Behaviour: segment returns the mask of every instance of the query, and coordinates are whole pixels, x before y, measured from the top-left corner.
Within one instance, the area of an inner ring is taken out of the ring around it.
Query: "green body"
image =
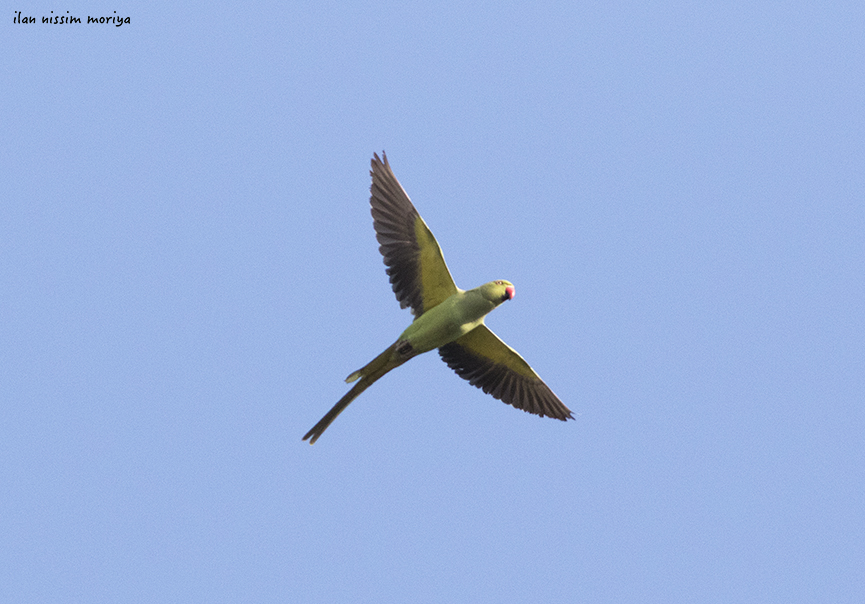
[[[505,287],[511,285],[509,282],[502,281],[489,283],[479,288],[467,291],[459,290],[444,301],[418,317],[399,337],[399,341],[408,342],[416,355],[438,348],[464,335],[482,323],[485,316],[497,306],[490,298],[497,294],[501,301]]]

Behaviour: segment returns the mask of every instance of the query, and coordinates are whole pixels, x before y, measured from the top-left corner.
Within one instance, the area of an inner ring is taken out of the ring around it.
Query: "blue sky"
[[[379,4],[324,2],[307,9],[257,1],[234,7],[197,3],[13,5],[2,27],[0,280],[0,600],[12,602],[861,602],[865,596],[865,412],[865,11],[861,2],[779,3],[758,1],[706,6],[688,2]],[[566,424],[521,413],[468,386],[431,353],[413,360],[366,391],[311,448],[300,438],[347,389],[342,379],[389,345],[411,320],[390,291],[368,213],[369,159],[381,149],[441,245],[458,285],[469,288],[499,277],[515,282],[517,297],[488,317],[488,324],[533,365],[577,417]],[[16,25],[12,10],[38,17],[56,11],[130,16],[125,25]]]

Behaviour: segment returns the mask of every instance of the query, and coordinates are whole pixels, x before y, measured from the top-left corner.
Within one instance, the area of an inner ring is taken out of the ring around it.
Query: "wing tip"
[[[378,165],[389,169],[389,164],[386,153],[383,149],[381,155],[381,158],[377,152],[373,152],[373,157],[371,161],[371,165],[374,171]]]

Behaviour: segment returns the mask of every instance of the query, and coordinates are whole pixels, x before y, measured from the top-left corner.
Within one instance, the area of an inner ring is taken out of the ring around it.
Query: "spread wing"
[[[524,411],[561,420],[573,419],[571,412],[517,352],[502,341],[487,327],[483,324],[452,342],[438,349],[441,357],[457,374],[493,397]]]
[[[440,303],[456,292],[457,288],[446,265],[439,245],[391,170],[384,152],[381,160],[376,153],[371,162],[371,174],[372,178],[370,203],[376,234],[394,293],[403,308],[410,306],[414,315],[418,316]]]

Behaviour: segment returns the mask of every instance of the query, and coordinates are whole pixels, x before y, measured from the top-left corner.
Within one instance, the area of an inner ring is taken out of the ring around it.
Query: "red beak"
[[[510,300],[514,298],[515,294],[515,288],[512,286],[507,286],[505,292],[506,290],[506,296],[508,300]]]

